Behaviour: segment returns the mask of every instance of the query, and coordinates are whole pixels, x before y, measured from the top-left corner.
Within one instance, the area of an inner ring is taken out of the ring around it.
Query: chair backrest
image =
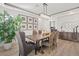
[[[19,47],[19,52],[21,56],[24,56],[25,54],[24,55],[26,43],[25,40],[25,33],[23,32],[17,32],[16,35],[18,41]]]
[[[42,34],[42,30],[38,30],[38,34]]]
[[[49,38],[49,43],[52,44],[55,42],[57,42],[58,37],[59,39],[59,35],[58,31],[55,31],[51,32],[51,34]]]
[[[37,31],[35,30],[33,30],[33,34],[31,35],[37,35]]]
[[[55,30],[54,35],[53,41],[56,42],[57,42],[57,40],[59,37],[59,33],[60,32],[56,31]]]
[[[51,34],[49,38],[49,44],[52,45],[53,43],[54,36],[54,32],[51,32]]]

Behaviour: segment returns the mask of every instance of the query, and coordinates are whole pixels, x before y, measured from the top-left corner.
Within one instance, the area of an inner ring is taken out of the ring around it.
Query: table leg
[[[37,55],[37,49],[35,47],[35,55]]]
[[[44,53],[42,45],[43,40],[41,40],[41,46],[40,50],[41,49],[40,51],[43,55]]]
[[[37,54],[39,47],[39,41],[36,41],[36,45],[35,52],[35,56]]]

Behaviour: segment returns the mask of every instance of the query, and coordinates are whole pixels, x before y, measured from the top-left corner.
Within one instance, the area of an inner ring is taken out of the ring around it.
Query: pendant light
[[[47,6],[49,6],[45,3],[43,3],[43,11],[40,15],[40,17],[46,19],[50,19],[50,16],[47,15]]]

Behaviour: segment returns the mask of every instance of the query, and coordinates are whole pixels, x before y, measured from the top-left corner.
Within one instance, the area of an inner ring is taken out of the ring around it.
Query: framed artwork
[[[22,22],[27,22],[27,17],[26,16],[22,16]]]
[[[21,30],[26,30],[27,28],[27,24],[21,24]]]
[[[22,30],[26,31],[24,30],[30,30],[37,29],[38,25],[37,27],[38,23],[38,18],[36,18],[24,15],[20,15],[22,16],[22,21],[23,19],[21,26],[21,30],[24,31]]]
[[[33,24],[28,24],[28,29],[33,29]]]
[[[32,17],[28,17],[28,23],[33,23],[33,18]]]
[[[33,29],[37,29],[38,28],[36,24],[35,26],[34,24]]]
[[[34,24],[38,24],[38,19],[36,18],[34,18]]]

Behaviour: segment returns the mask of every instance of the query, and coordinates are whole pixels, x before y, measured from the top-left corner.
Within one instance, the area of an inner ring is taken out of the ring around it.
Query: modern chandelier
[[[41,18],[48,19],[50,19],[50,16],[47,15],[47,6],[49,6],[45,3],[43,3],[43,12],[40,14]]]

